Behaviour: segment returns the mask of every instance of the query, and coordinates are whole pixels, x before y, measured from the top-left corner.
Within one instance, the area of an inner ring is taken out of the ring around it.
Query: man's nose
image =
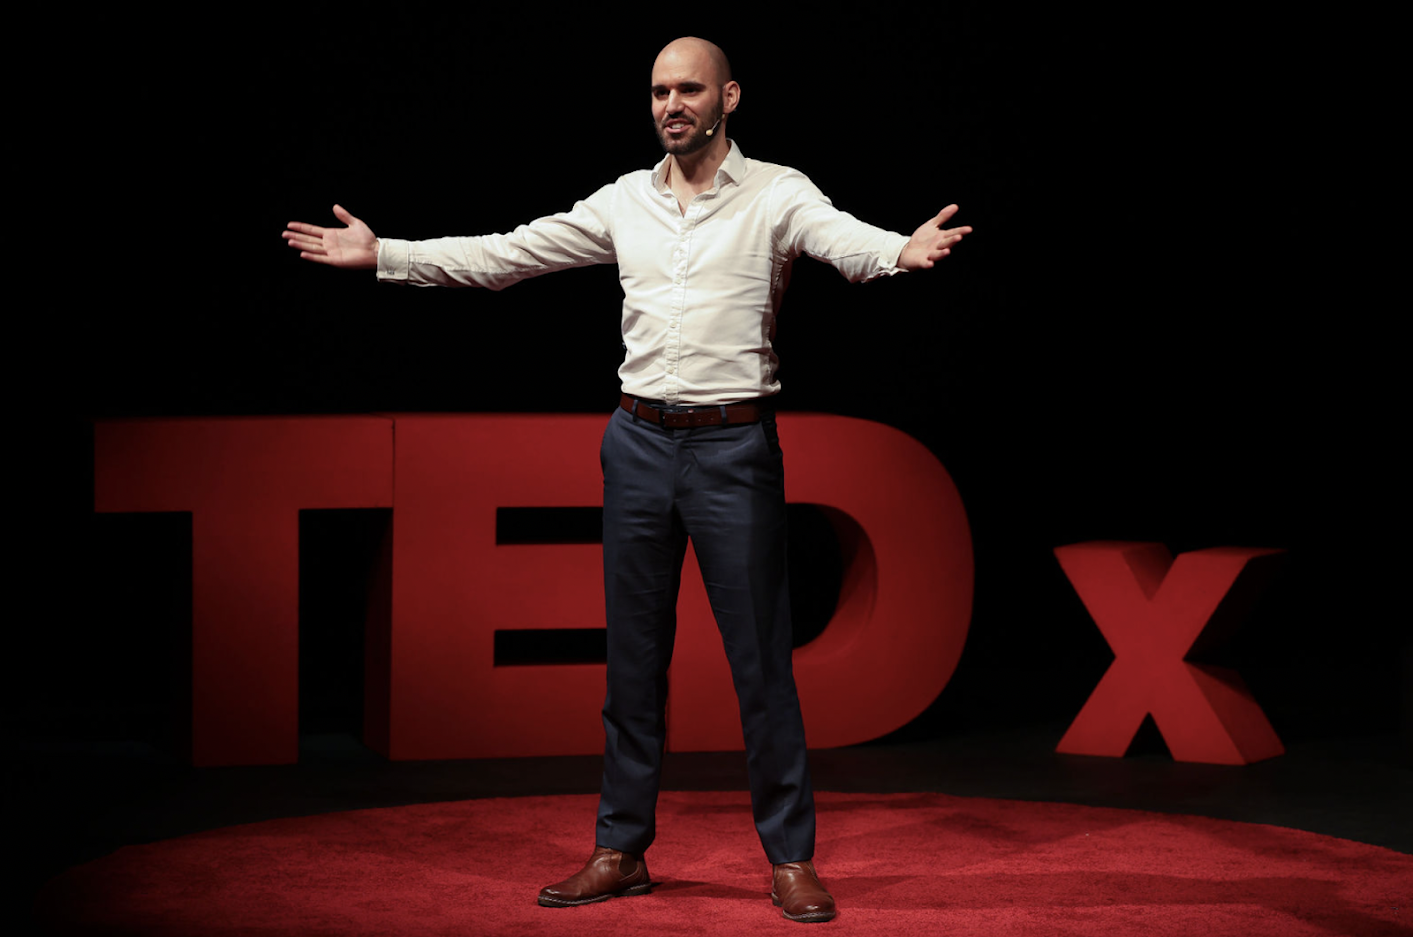
[[[673,113],[681,109],[681,99],[675,90],[669,92],[666,109],[668,113]]]

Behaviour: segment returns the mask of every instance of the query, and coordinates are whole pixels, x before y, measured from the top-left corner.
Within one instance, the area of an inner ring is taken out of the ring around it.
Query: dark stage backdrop
[[[1111,660],[1105,644],[1052,559],[1053,546],[1089,539],[1163,540],[1178,551],[1220,545],[1287,547],[1289,565],[1228,651],[1284,738],[1393,731],[1408,697],[1407,623],[1371,598],[1396,575],[1386,542],[1365,525],[1400,529],[1390,435],[1368,430],[1393,385],[1385,338],[1365,322],[1378,237],[1357,222],[1373,170],[1348,155],[1380,146],[1367,132],[1371,24],[1182,18],[1154,11],[1103,21],[1050,14],[1041,22],[965,2],[907,20],[862,9],[848,22],[808,15],[618,13],[560,19],[537,8],[485,17],[457,4],[416,18],[390,7],[355,8],[333,23],[304,12],[252,13],[243,8],[160,24],[162,40],[115,22],[113,43],[97,42],[73,140],[47,169],[76,225],[56,250],[91,252],[94,263],[58,269],[48,291],[76,303],[52,346],[65,354],[54,399],[41,404],[43,532],[36,552],[49,609],[16,640],[34,678],[19,681],[11,717],[40,737],[140,736],[170,717],[180,641],[182,543],[156,519],[92,518],[87,421],[108,416],[396,411],[608,411],[616,397],[619,293],[613,268],[571,270],[498,293],[380,288],[371,277],[302,264],[277,236],[288,219],[325,222],[337,200],[384,235],[414,238],[499,231],[568,206],[618,175],[658,160],[646,95],[651,59],[674,36],[701,33],[728,49],[744,94],[729,131],[747,155],[801,168],[845,211],[905,233],[953,200],[976,231],[938,270],[855,287],[811,260],[799,261],[780,327],[784,408],[875,418],[922,440],[956,478],[974,529],[978,590],[968,646],[952,684],[908,733],[928,735],[989,722],[1066,724]],[[310,639],[305,675],[355,672],[328,635]],[[354,612],[326,611],[328,634],[358,626]],[[328,708],[358,718],[347,682]]]

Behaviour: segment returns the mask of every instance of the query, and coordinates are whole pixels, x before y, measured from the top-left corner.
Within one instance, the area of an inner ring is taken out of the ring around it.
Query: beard
[[[703,149],[710,143],[714,136],[708,136],[707,131],[718,125],[724,116],[724,110],[719,102],[716,112],[707,114],[700,122],[694,123],[690,132],[675,139],[667,136],[664,127],[654,120],[654,129],[665,152],[674,155],[687,155]]]

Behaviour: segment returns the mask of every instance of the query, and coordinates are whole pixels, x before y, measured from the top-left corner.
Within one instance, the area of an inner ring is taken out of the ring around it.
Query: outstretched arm
[[[313,262],[351,269],[371,269],[377,266],[378,240],[366,224],[337,204],[332,207],[334,215],[348,227],[328,228],[300,222],[289,222],[282,236],[291,247],[300,251],[300,257]]]
[[[938,261],[949,254],[952,246],[959,242],[965,234],[971,233],[973,229],[969,226],[946,229],[941,226],[957,212],[958,206],[953,204],[946,207],[916,230],[912,235],[899,256],[897,266],[905,270],[929,269]]]

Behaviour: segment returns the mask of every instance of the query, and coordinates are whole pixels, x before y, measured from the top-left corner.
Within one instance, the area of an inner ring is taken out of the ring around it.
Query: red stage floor
[[[37,897],[36,918],[54,934],[551,935],[743,934],[758,929],[798,932],[769,904],[769,870],[752,830],[746,794],[716,792],[665,792],[659,809],[659,840],[647,858],[658,887],[650,895],[573,909],[543,909],[534,903],[537,888],[578,868],[592,847],[593,795],[483,799],[331,813],[234,826],[123,849],[52,879]],[[1413,856],[1337,838],[1275,826],[1133,810],[949,796],[937,793],[893,794],[821,793],[818,866],[842,909],[826,934],[1161,935],[1413,935]]]

